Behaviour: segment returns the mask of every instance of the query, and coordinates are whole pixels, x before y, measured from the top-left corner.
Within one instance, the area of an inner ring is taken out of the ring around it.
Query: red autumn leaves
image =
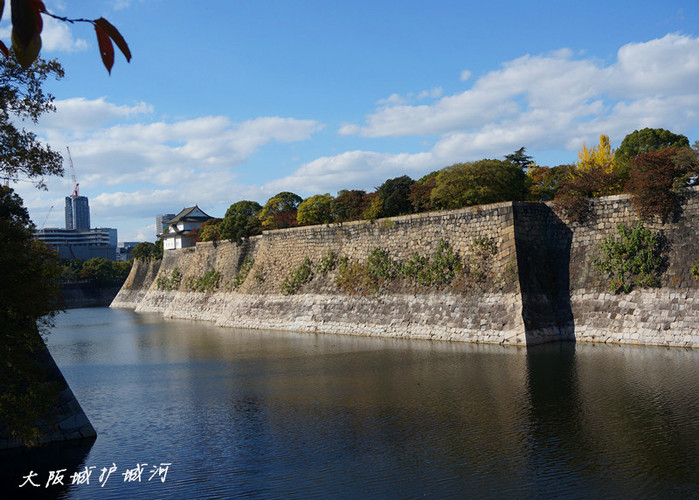
[[[38,57],[41,47],[41,33],[43,26],[41,13],[65,22],[85,22],[93,24],[95,29],[101,58],[106,68],[110,74],[114,61],[114,43],[118,47],[129,63],[131,55],[128,45],[117,29],[105,19],[101,17],[95,20],[81,19],[70,19],[57,16],[47,12],[42,0],[11,0],[12,16],[12,46],[18,61],[24,69],[28,68]],[[8,58],[9,51],[6,45],[0,40],[0,51]],[[4,10],[5,0],[0,0],[0,19]]]
[[[131,54],[128,46],[124,39],[117,29],[103,17],[101,17],[93,22],[96,32],[99,47],[102,60],[109,73],[111,73],[111,69],[114,62],[114,50],[112,42],[114,42],[123,54],[128,62],[130,62]]]

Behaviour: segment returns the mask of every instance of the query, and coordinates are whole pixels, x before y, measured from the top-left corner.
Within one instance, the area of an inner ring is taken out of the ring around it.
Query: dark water
[[[16,490],[64,498],[116,498],[347,497],[566,497],[570,498],[699,497],[699,350],[564,344],[523,348],[225,329],[203,323],[161,320],[160,316],[105,309],[78,309],[62,315],[48,341],[52,353],[100,436],[91,447],[41,451],[40,455],[21,458],[3,468],[20,484],[32,469],[41,487]],[[84,467],[94,467],[89,484],[44,487],[51,471],[66,468],[64,483]],[[124,472],[144,463],[141,482],[124,482]],[[101,486],[100,470],[114,465],[118,468]],[[169,463],[164,483],[153,467]],[[13,487],[11,477],[3,487]]]

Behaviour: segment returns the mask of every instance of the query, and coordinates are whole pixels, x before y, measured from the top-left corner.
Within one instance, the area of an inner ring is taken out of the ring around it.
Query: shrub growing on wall
[[[658,281],[655,275],[661,262],[659,237],[640,222],[631,228],[620,223],[617,227],[617,235],[612,234],[606,237],[600,246],[601,257],[593,262],[599,270],[609,277],[609,289],[615,293],[628,293],[636,287],[645,288],[658,286]]]
[[[220,283],[221,278],[221,274],[213,268],[209,270],[201,277],[188,283],[188,288],[193,291],[205,292],[212,291],[218,288]]]
[[[691,274],[698,280],[699,280],[699,259],[698,259],[691,268],[690,271]]]
[[[182,274],[178,267],[174,267],[168,276],[168,274],[164,274],[158,277],[156,284],[158,289],[171,291],[176,290],[179,288],[182,278]]]
[[[282,283],[280,290],[283,295],[291,295],[296,293],[302,285],[309,282],[313,277],[312,263],[309,258],[305,258],[303,262],[289,273]]]
[[[254,264],[254,259],[250,259],[249,257],[245,257],[242,263],[238,272],[235,276],[233,280],[231,285],[233,289],[239,288],[245,281],[248,275]]]

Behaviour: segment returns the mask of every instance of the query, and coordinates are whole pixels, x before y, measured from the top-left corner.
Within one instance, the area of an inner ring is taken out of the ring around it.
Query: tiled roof
[[[184,209],[174,217],[168,220],[167,223],[169,225],[175,224],[179,222],[189,221],[196,222],[203,222],[212,218],[212,217],[204,213],[199,207],[195,205],[195,206],[186,208]],[[191,215],[194,211],[198,211],[205,215],[202,216],[200,215]]]

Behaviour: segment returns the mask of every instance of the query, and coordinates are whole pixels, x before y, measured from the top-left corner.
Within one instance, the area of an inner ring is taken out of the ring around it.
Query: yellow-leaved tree
[[[595,178],[595,185],[588,196],[602,196],[620,193],[622,188],[620,176],[619,178],[614,161],[614,153],[611,148],[609,136],[602,134],[598,145],[589,147],[584,143],[578,154],[578,158],[575,168],[570,171],[571,180],[580,182],[584,178]]]
[[[600,137],[600,144],[589,148],[584,143],[578,154],[578,160],[576,164],[577,169],[585,171],[594,170],[601,168],[607,173],[611,173],[614,169],[614,156],[610,145],[609,136],[602,134]]]

